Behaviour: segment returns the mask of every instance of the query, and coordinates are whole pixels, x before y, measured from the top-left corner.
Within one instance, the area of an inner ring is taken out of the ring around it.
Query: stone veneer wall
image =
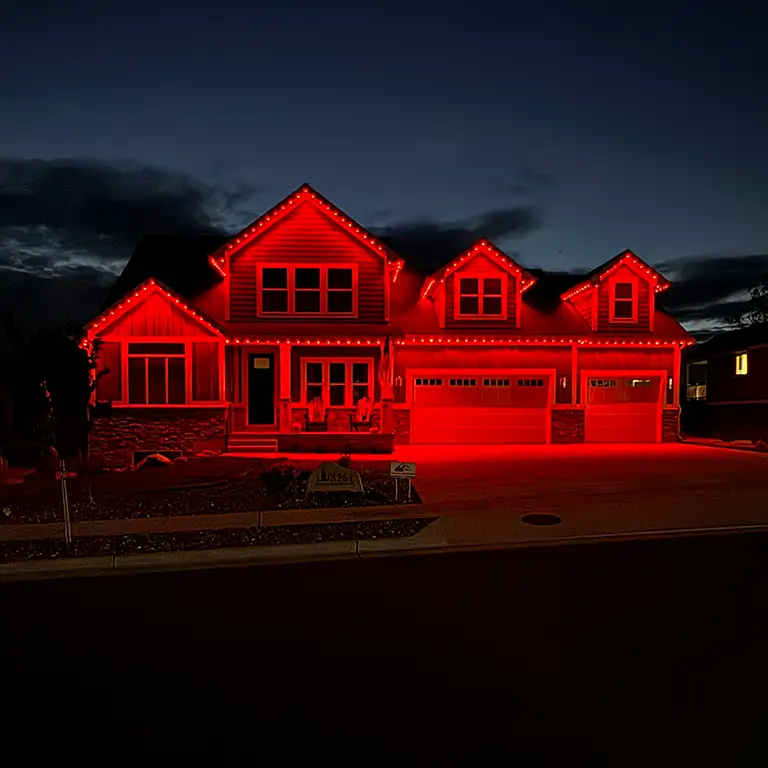
[[[584,442],[584,427],[585,419],[583,409],[552,409],[551,440],[552,444],[575,443],[579,443]]]
[[[108,466],[129,466],[133,463],[133,451],[154,450],[179,450],[184,455],[190,455],[206,449],[224,451],[226,446],[226,409],[163,409],[115,409],[109,414],[95,420],[89,436],[89,453],[92,458],[102,460]]]
[[[393,408],[393,421],[395,436],[395,444],[406,444],[410,443],[410,409]]]
[[[680,420],[680,412],[677,407],[676,409],[666,409],[663,411],[662,424],[662,442],[679,442]]]

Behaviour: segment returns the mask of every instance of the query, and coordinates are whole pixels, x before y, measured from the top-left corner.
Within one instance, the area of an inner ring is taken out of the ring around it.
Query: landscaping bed
[[[155,468],[121,472],[110,472],[67,479],[67,491],[72,521],[143,518],[291,509],[394,505],[394,481],[388,476],[389,462],[358,464],[352,461],[350,466],[361,474],[363,493],[307,493],[307,480],[318,462],[308,463],[292,462],[276,457],[274,461],[219,458],[193,459]],[[61,484],[57,480],[38,480],[0,488],[0,524],[50,523],[62,520]],[[410,503],[421,503],[418,494],[413,490]],[[406,504],[405,494],[401,492],[397,503]]]
[[[0,562],[96,556],[142,554],[162,552],[204,550],[225,547],[242,547],[316,543],[338,541],[372,540],[382,538],[406,538],[416,535],[437,518],[414,518],[347,523],[294,525],[250,528],[237,528],[177,533],[131,534],[114,537],[89,537],[75,538],[69,547],[63,540],[49,540],[0,542]]]

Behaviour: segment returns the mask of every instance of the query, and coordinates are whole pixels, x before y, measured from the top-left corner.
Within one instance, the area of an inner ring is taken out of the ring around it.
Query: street
[[[240,738],[297,740],[314,728],[352,728],[372,755],[380,739],[395,747],[403,739],[418,738],[440,750],[476,733],[505,738],[516,749],[534,745],[538,751],[586,749],[625,754],[674,742],[689,754],[722,746],[730,750],[748,743],[765,714],[761,690],[766,677],[764,607],[768,577],[765,535],[747,535],[326,563],[0,585],[0,600],[6,669],[4,702],[17,722],[45,723],[50,739],[59,727],[116,745],[127,731],[130,744],[141,749],[200,747]],[[7,730],[18,740],[25,731],[20,727]]]

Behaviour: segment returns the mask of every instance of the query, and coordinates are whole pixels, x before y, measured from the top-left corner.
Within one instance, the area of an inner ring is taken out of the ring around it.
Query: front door
[[[270,353],[250,354],[248,358],[248,425],[275,425],[275,385],[274,354]]]

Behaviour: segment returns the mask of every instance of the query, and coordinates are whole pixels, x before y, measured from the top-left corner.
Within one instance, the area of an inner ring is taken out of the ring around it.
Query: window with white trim
[[[740,376],[747,375],[748,371],[748,356],[746,352],[736,354],[735,359],[735,375]]]
[[[330,359],[304,360],[304,377],[303,388],[304,402],[308,403],[317,397],[321,398],[326,406],[335,407],[354,407],[357,402],[364,397],[373,400],[372,360],[356,359]]]
[[[462,277],[457,279],[457,292],[456,317],[463,318],[505,318],[504,283],[504,277]]]
[[[637,287],[634,282],[622,282],[616,281],[612,285],[611,320],[626,321],[633,321],[637,319],[637,300],[636,291]]]
[[[356,269],[350,266],[311,265],[282,267],[259,265],[258,286],[258,310],[260,315],[284,315],[288,314],[311,315],[334,315],[354,316],[356,312]]]
[[[186,400],[186,348],[184,343],[149,342],[145,343],[129,343],[127,351],[128,404],[148,405],[184,404]]]

